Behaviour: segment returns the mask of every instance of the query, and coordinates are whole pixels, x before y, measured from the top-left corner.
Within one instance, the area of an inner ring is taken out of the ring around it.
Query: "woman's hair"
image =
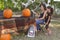
[[[40,7],[43,6],[45,11],[46,9],[46,5],[42,3],[41,2]]]
[[[51,13],[52,15],[53,13],[53,8],[50,6],[49,6],[46,8],[50,9]]]

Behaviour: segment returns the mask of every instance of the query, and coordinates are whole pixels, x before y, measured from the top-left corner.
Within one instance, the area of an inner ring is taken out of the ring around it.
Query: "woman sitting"
[[[46,5],[45,4],[41,4],[40,7],[42,12],[39,17],[40,18],[36,19],[36,24],[38,32],[40,29],[41,31],[40,24],[44,24],[47,11],[46,10]]]

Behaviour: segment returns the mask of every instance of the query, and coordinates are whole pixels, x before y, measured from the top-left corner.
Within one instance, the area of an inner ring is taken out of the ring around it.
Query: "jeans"
[[[41,20],[37,19],[36,22],[37,30],[41,30],[40,24],[44,24],[45,21],[43,19]]]

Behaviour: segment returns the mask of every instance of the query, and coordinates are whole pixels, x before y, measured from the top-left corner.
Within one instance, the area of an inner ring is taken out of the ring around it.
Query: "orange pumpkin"
[[[12,16],[12,10],[10,9],[5,9],[3,12],[3,16],[6,18],[11,18]]]
[[[11,35],[9,34],[2,34],[0,40],[11,40]]]
[[[26,8],[27,9],[23,9],[22,12],[22,16],[26,17],[30,17],[31,15],[30,9]]]

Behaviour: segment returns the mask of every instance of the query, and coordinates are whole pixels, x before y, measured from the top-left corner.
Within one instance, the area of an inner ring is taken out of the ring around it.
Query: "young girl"
[[[46,26],[45,27],[49,35],[50,33],[51,35],[51,30],[49,28],[49,24],[51,20],[51,17],[53,13],[53,8],[49,6],[48,5],[46,12],[47,10],[47,14],[45,18],[45,24]]]

